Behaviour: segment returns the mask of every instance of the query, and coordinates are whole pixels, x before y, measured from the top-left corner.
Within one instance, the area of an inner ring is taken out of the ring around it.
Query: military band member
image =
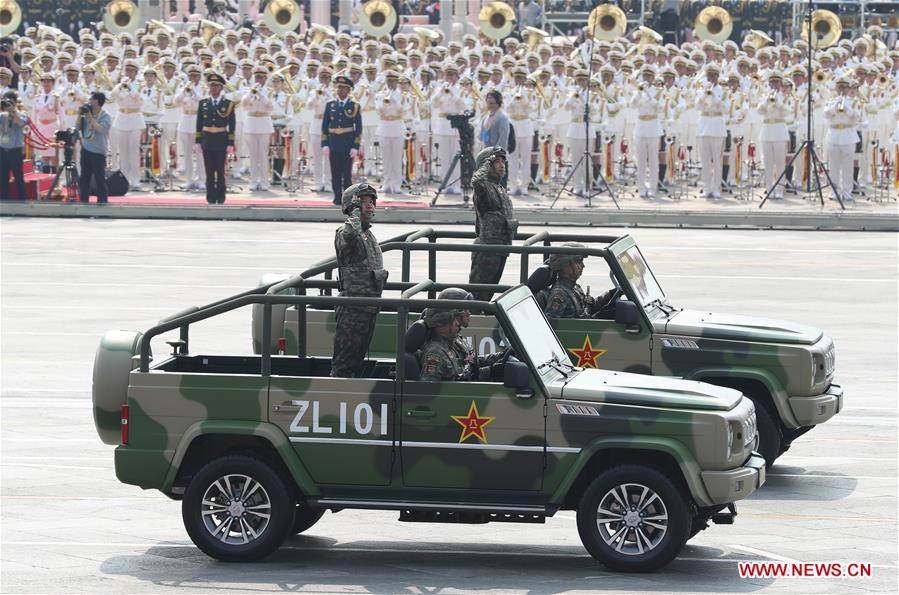
[[[721,181],[723,172],[722,159],[727,131],[724,119],[726,112],[726,107],[723,90],[718,84],[720,69],[716,64],[708,64],[706,68],[706,81],[700,89],[695,102],[700,114],[697,135],[700,153],[703,196],[707,198],[720,198]]]
[[[387,193],[402,193],[402,155],[404,136],[406,129],[404,119],[411,108],[411,103],[406,100],[398,87],[397,83],[399,76],[396,71],[389,70],[384,73],[386,88],[377,95],[374,103],[378,121],[376,136],[379,142],[381,150],[383,169],[383,184],[380,192]]]
[[[206,195],[208,204],[223,204],[225,200],[226,185],[225,174],[225,163],[227,151],[233,150],[236,128],[234,103],[223,95],[224,79],[219,73],[209,73],[206,78],[210,96],[200,102],[196,118],[196,133],[195,142],[201,146],[206,173]]]
[[[201,70],[195,65],[190,65],[187,69],[188,81],[180,87],[174,98],[175,105],[179,108],[179,120],[177,126],[179,143],[183,157],[183,168],[186,190],[205,190],[205,169],[201,147],[196,142],[196,130],[198,108],[203,95],[203,90],[201,86]],[[197,160],[196,166],[193,159]]]
[[[444,70],[444,81],[431,91],[431,103],[433,119],[432,128],[433,140],[438,145],[437,152],[437,158],[440,164],[440,177],[445,177],[452,163],[453,157],[460,149],[458,132],[451,125],[448,116],[462,114],[467,108],[471,107],[462,96],[461,87],[458,83],[458,67],[454,64],[448,64]],[[451,195],[461,194],[461,176],[454,176],[455,180],[444,189],[444,194]]]
[[[759,98],[757,108],[762,118],[762,122],[759,137],[762,146],[763,160],[763,165],[765,172],[765,186],[771,197],[777,199],[783,198],[783,192],[781,188],[774,188],[774,184],[784,167],[787,146],[789,142],[789,135],[786,123],[788,106],[785,95],[781,92],[782,78],[778,72],[772,72],[768,78],[769,89],[765,95]]]
[[[322,153],[329,158],[334,197],[333,204],[341,204],[342,193],[351,185],[352,165],[358,153],[362,137],[362,118],[360,105],[348,96],[353,87],[352,81],[347,76],[338,76],[335,81],[337,89],[337,97],[326,104],[324,113],[320,124]]]
[[[861,121],[861,112],[857,100],[850,97],[851,80],[844,76],[836,79],[837,94],[827,105],[824,112],[828,125],[826,141],[826,151],[831,178],[843,201],[852,200],[853,178],[853,160],[858,139],[858,126]]]
[[[641,70],[642,80],[631,100],[631,105],[636,113],[637,119],[634,129],[634,150],[637,181],[637,187],[641,198],[654,198],[657,184],[660,138],[662,134],[660,119],[664,101],[660,89],[654,86],[655,72],[651,66],[645,65]]]
[[[310,79],[308,96],[306,107],[308,113],[310,146],[312,173],[312,190],[325,192],[327,187],[331,185],[331,177],[330,166],[326,163],[327,157],[323,154],[322,131],[321,126],[324,116],[326,106],[332,98],[331,84],[332,72],[331,67],[323,66],[317,70],[317,78]]]
[[[141,135],[146,126],[142,111],[142,105],[143,101],[136,80],[138,70],[137,61],[128,58],[125,62],[124,70],[125,74],[120,83],[115,86],[110,96],[112,103],[116,104],[117,110],[113,120],[113,135],[119,139],[117,144],[120,157],[119,166],[131,189],[139,187],[141,175],[140,168],[140,143]]]
[[[45,72],[41,77],[41,91],[36,97],[32,106],[32,114],[31,118],[37,132],[42,136],[52,141],[55,137],[55,132],[59,129],[60,123],[61,106],[58,95],[54,92],[55,80],[52,74]],[[57,164],[55,147],[45,147],[35,152],[44,162],[44,172],[54,172]]]

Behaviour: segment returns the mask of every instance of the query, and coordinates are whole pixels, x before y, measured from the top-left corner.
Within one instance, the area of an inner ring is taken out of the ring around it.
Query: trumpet
[[[444,84],[443,91],[445,94],[449,94],[451,93],[451,89],[449,84]]]
[[[707,97],[711,97],[713,94],[712,88],[710,87],[706,89],[705,94]]]
[[[768,98],[769,103],[773,104],[776,103],[777,98],[776,97],[776,92],[773,92],[769,94],[769,100]]]
[[[841,112],[841,113],[845,111],[845,102],[846,96],[844,95],[845,96],[841,96],[838,106],[838,110],[836,111]]]

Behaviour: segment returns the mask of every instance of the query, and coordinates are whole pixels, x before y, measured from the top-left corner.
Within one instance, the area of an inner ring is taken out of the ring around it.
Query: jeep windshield
[[[565,375],[564,369],[571,368],[568,356],[527,287],[520,287],[502,297],[498,303],[506,312],[512,327],[528,357],[541,374],[550,366],[554,367]]]
[[[638,247],[632,243],[620,251],[615,251],[615,257],[626,279],[642,307],[647,308],[657,305],[665,304],[667,299],[657,280],[646,263]]]

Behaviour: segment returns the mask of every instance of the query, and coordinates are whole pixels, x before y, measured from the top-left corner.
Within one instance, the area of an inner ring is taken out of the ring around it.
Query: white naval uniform
[[[362,80],[356,86],[355,95],[362,111],[363,134],[362,139],[362,149],[365,156],[365,176],[374,176],[378,173],[375,171],[376,165],[374,144],[378,139],[375,132],[378,128],[380,119],[375,104],[377,86],[374,81]],[[383,143],[379,143],[382,159],[390,153],[385,153]]]
[[[273,106],[266,89],[260,88],[255,95],[249,90],[244,96],[241,103],[242,109],[246,111],[246,118],[244,126],[244,133],[247,141],[250,163],[250,189],[268,190],[268,182],[269,148],[274,129],[271,116]]]
[[[177,131],[181,116],[180,109],[174,99],[175,95],[183,83],[178,77],[172,77],[172,79],[166,79],[164,84],[168,85],[170,93],[163,93],[161,101],[162,113],[159,120],[159,123],[162,134],[160,138],[160,144],[162,152],[162,162],[167,170],[170,166],[170,161],[169,148],[172,143],[177,143]]]
[[[858,125],[861,120],[861,112],[856,99],[845,97],[842,112],[840,108],[841,98],[837,97],[828,103],[824,111],[824,115],[828,122],[826,141],[828,166],[830,171],[831,179],[844,200],[851,200],[851,193],[853,186],[853,160],[855,153],[855,147],[858,140]]]
[[[398,88],[392,90],[386,88],[376,95],[374,104],[378,119],[376,135],[380,145],[383,168],[383,181],[381,191],[387,193],[402,193],[402,156],[406,126],[404,120],[411,108],[411,102],[406,99]]]
[[[722,174],[722,160],[726,135],[726,127],[724,117],[726,109],[722,88],[716,85],[699,90],[694,103],[699,111],[699,117],[697,129],[697,137],[700,153],[702,187],[706,196],[720,194]],[[710,88],[712,94],[707,94]]]
[[[48,93],[41,92],[34,100],[32,108],[32,114],[31,118],[35,126],[36,131],[51,141],[55,141],[55,134],[60,125],[60,117],[61,107],[59,98],[54,92]],[[39,155],[45,159],[55,157],[56,155],[56,147],[49,148],[35,151],[35,156]]]
[[[772,192],[772,198],[783,198],[782,190],[773,187],[775,182],[784,169],[789,137],[786,122],[788,114],[788,106],[785,96],[780,92],[767,94],[759,103],[757,108],[761,117],[761,127],[759,133],[759,140],[761,144],[766,191]]]
[[[326,166],[321,145],[321,127],[325,106],[331,100],[332,95],[329,89],[323,89],[320,81],[316,80],[310,82],[310,90],[305,109],[309,112],[309,134],[310,138],[309,147],[312,169],[312,191],[327,191],[331,186],[331,176],[330,165]]]
[[[195,86],[187,81],[175,95],[175,103],[180,109],[179,121],[177,125],[177,134],[183,157],[183,168],[185,180],[189,189],[205,189],[205,167],[201,147],[196,142],[196,126],[198,106],[203,95],[200,82]]]
[[[530,171],[534,126],[534,122],[538,112],[538,99],[535,91],[522,87],[509,94],[504,103],[506,112],[514,128],[516,143],[515,151],[508,155],[508,184],[512,195],[527,195],[530,181]]]
[[[634,156],[636,171],[637,187],[642,197],[645,192],[649,197],[654,196],[657,183],[658,169],[658,154],[660,143],[660,138],[663,132],[659,117],[662,111],[664,99],[660,90],[654,87],[649,87],[642,91],[638,89],[630,102],[630,107],[634,110],[636,118],[634,129]]]
[[[117,105],[117,112],[112,125],[113,134],[118,137],[118,148],[120,157],[119,167],[132,189],[140,184],[140,142],[141,134],[145,127],[145,121],[141,111],[143,100],[136,83],[127,84],[127,89],[123,89],[121,82],[113,90],[110,95],[111,101]]]

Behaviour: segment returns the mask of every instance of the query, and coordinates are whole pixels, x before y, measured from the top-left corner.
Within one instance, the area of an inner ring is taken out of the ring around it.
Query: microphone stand
[[[574,193],[565,189],[567,184],[575,174],[579,166],[584,162],[585,174],[585,195],[586,201],[585,206],[592,207],[591,197],[598,196],[604,192],[608,192],[616,208],[620,210],[620,206],[611,188],[600,169],[599,175],[603,188],[593,193],[591,146],[590,129],[590,110],[591,104],[590,89],[592,81],[593,63],[592,59],[595,49],[595,32],[591,37],[588,71],[587,87],[585,95],[584,120],[586,142],[585,149],[579,160],[573,167],[567,178],[565,179],[551,204],[549,208],[553,208],[563,192]]]

